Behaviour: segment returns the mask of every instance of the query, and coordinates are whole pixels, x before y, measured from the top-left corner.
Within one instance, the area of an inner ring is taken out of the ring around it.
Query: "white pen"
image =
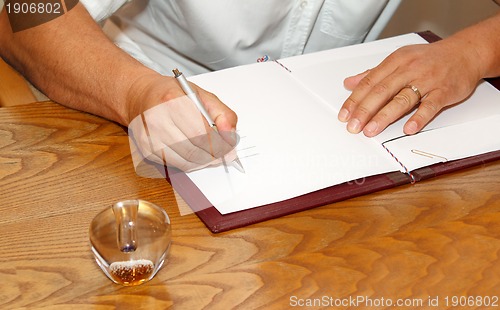
[[[204,106],[199,98],[189,84],[187,80],[182,73],[178,69],[174,69],[173,72],[176,79],[179,83],[184,92],[195,104],[197,108],[204,117],[211,127],[216,131],[218,131],[215,123],[211,117],[206,110]],[[240,172],[245,173],[245,171],[238,157],[237,157],[232,161],[233,166]],[[225,163],[224,158],[222,158],[224,165]]]

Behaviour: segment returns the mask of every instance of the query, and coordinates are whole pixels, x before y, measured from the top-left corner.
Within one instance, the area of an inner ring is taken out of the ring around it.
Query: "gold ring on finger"
[[[412,90],[417,96],[418,98],[417,103],[421,101],[422,97],[422,96],[419,90],[416,86],[409,84],[404,87],[404,88],[408,88]]]

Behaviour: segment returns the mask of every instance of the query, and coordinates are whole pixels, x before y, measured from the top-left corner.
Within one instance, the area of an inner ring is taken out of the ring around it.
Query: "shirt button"
[[[300,5],[301,9],[307,8],[306,7],[308,4],[308,2],[306,1],[302,1]]]

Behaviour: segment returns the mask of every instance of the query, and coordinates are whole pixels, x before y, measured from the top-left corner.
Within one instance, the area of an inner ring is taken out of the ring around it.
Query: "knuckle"
[[[427,114],[431,115],[435,115],[436,114],[441,110],[441,106],[434,101],[428,100],[426,100],[420,104],[420,109]]]
[[[401,117],[404,113],[397,107],[389,105],[387,105],[376,114],[372,119],[376,121],[384,126],[388,125],[396,120]]]
[[[417,122],[421,124],[425,124],[426,123],[436,115],[437,115],[440,110],[441,110],[441,106],[434,101],[427,100],[422,102],[419,107],[415,113],[413,117]]]
[[[231,119],[232,119],[236,122],[238,122],[238,116],[233,110],[229,110],[229,112],[228,112]]]
[[[383,110],[381,110],[373,119],[373,120],[378,121],[382,123],[386,123],[392,121],[392,117],[393,118],[391,113],[387,111]]]
[[[405,108],[409,108],[411,105],[411,98],[406,94],[399,94],[394,97],[393,96],[393,101],[402,106]]]
[[[369,75],[368,75],[361,79],[361,80],[358,85],[361,88],[372,88],[372,87],[374,83],[372,79]]]
[[[359,105],[359,101],[352,96],[349,96],[346,100],[343,106],[345,108],[346,108],[351,111]]]
[[[370,110],[366,107],[363,105],[361,105],[357,107],[356,111],[356,115],[359,116],[363,117],[371,114]]]
[[[215,94],[211,92],[208,92],[209,97],[213,98],[211,99],[215,101],[221,102],[220,98]]]
[[[386,94],[388,91],[388,87],[387,85],[382,83],[377,83],[379,84],[374,85],[372,89],[373,93],[380,95],[381,94]]]
[[[195,160],[198,156],[200,153],[198,152],[202,151],[198,148],[194,146],[192,146],[187,149],[182,157],[187,161],[190,162],[195,162]]]

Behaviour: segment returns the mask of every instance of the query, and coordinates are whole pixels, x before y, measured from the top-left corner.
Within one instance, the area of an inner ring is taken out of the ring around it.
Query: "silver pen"
[[[187,80],[182,73],[177,69],[172,70],[174,75],[176,79],[179,83],[185,94],[193,101],[197,108],[211,127],[213,129],[218,132],[218,130],[215,123],[211,117],[206,110],[200,99],[194,91],[189,84]],[[236,157],[232,162],[233,166],[240,172],[245,173],[245,171],[238,157]],[[225,165],[224,157],[222,157],[223,163]],[[227,168],[226,171],[227,173]]]

